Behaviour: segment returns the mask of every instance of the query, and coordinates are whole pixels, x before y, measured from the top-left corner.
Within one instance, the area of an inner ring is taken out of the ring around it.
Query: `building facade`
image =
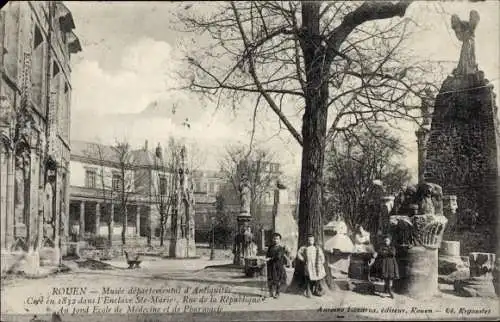
[[[75,27],[71,13],[62,2],[46,1],[28,1],[24,2],[8,2],[0,11],[0,65],[1,69],[0,92],[0,189],[1,241],[2,254],[8,262],[2,263],[2,270],[9,269],[10,257],[27,252],[35,257],[40,256],[38,250],[44,247],[50,247],[56,250],[53,255],[58,258],[61,245],[68,232],[66,216],[69,205],[69,176],[70,146],[69,142],[70,124],[71,80],[70,56],[81,50],[79,41],[73,31]],[[36,268],[40,262],[34,258],[32,268]]]
[[[158,245],[161,235],[162,224],[164,245],[179,239],[194,241],[194,232],[195,222],[203,221],[214,208],[215,192],[210,194],[203,191],[197,191],[195,187],[208,187],[208,179],[199,172],[189,173],[185,163],[172,164],[161,156],[169,154],[160,147],[151,150],[146,143],[141,149],[128,149],[125,163],[120,162],[120,152],[116,146],[108,146],[97,143],[78,141],[72,141],[71,160],[71,177],[69,219],[72,238],[76,240],[88,240],[96,236],[104,236],[113,240],[120,240],[126,217],[126,240],[133,243]],[[171,250],[177,258],[184,250]],[[190,255],[195,243],[187,244],[187,248],[191,247]],[[125,176],[124,186],[120,185]],[[189,207],[184,207],[187,201]]]

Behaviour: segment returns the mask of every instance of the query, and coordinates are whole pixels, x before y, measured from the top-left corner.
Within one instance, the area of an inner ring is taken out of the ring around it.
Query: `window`
[[[39,27],[37,26],[35,26],[34,37],[34,49],[36,49],[43,41],[43,37]]]
[[[122,190],[121,189],[121,176],[118,174],[113,174],[112,179],[112,189],[116,191]]]
[[[60,71],[59,65],[54,61],[53,64],[53,71],[52,76],[54,77],[58,75]]]
[[[166,195],[167,193],[167,178],[165,176],[161,176],[159,180],[159,190],[161,195]]]
[[[38,25],[34,25],[34,29],[32,43],[33,47],[30,56],[30,66],[26,66],[31,74],[31,87],[32,99],[39,113],[46,116],[46,103],[42,97],[45,90],[45,86],[44,77],[48,63],[46,60],[45,52],[46,45],[41,31]]]
[[[212,181],[209,185],[209,191],[210,193],[214,193],[215,191],[215,185]]]
[[[86,170],[85,181],[85,186],[88,188],[95,188],[96,186],[96,171],[94,170],[89,170]]]

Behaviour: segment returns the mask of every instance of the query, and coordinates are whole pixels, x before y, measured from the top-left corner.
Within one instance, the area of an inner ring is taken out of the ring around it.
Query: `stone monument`
[[[287,188],[278,180],[274,194],[273,221],[273,231],[279,233],[282,237],[282,244],[286,246],[289,249],[291,258],[295,258],[298,247],[298,226],[293,216],[294,209],[289,201]]]
[[[328,228],[334,231],[335,235],[327,239],[326,240],[323,247],[326,261],[329,269],[328,273],[334,280],[337,286],[338,286],[342,289],[349,289],[349,281],[348,277],[351,260],[351,256],[354,250],[354,245],[349,235],[349,230],[346,224],[343,220],[338,220],[327,224]]]
[[[233,263],[240,266],[244,266],[246,244],[245,240],[247,240],[250,238],[247,227],[249,227],[249,223],[251,219],[250,207],[251,199],[251,186],[247,175],[245,172],[241,172],[239,187],[240,197],[240,211],[237,217],[237,228],[238,234],[236,235],[233,250],[234,257],[233,259]],[[253,240],[253,233],[252,235],[252,242]]]
[[[499,213],[497,180],[499,175],[498,162],[498,139],[495,129],[497,125],[497,111],[493,87],[478,68],[475,52],[474,34],[479,21],[479,14],[472,10],[468,21],[461,21],[457,15],[451,17],[451,26],[462,45],[458,64],[451,75],[444,81],[435,100],[432,116],[432,124],[430,128],[423,168],[425,181],[442,183],[444,191],[457,196],[459,217],[469,213],[479,215],[476,233],[479,237],[489,235],[494,237],[482,239],[474,237],[474,243],[470,242],[471,228],[468,233],[453,232],[447,233],[447,238],[461,241],[462,252],[481,251],[493,253],[498,241],[494,227]]]
[[[437,294],[438,290],[438,252],[447,220],[443,213],[443,199],[441,187],[433,183],[422,182],[416,188],[416,192],[412,195],[413,189],[408,189],[405,202],[400,206],[396,213],[391,213],[389,230],[392,235],[397,251],[396,255],[400,269],[400,279],[396,281],[394,285],[395,291],[417,298],[429,298]]]
[[[177,175],[176,192],[175,196],[174,211],[171,221],[171,226],[172,234],[169,252],[170,257],[181,258],[191,258],[196,256],[196,249],[194,232],[195,224],[194,218],[195,214],[193,191],[193,187],[189,173],[189,169],[187,163],[187,148],[183,146],[180,152],[180,164]]]

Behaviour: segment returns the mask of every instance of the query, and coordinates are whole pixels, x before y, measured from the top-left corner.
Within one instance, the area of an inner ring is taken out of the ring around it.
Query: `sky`
[[[251,117],[250,108],[241,108],[236,113],[227,108],[215,110],[215,105],[199,99],[193,93],[171,90],[180,84],[179,76],[175,72],[181,64],[182,51],[193,35],[176,30],[172,13],[183,8],[185,4],[166,2],[84,2],[72,1],[65,3],[72,12],[76,27],[75,31],[81,42],[83,51],[72,56],[72,139],[93,140],[111,144],[117,139],[125,139],[135,145],[142,145],[147,139],[150,146],[165,142],[171,135],[196,141],[206,156],[205,168],[216,169],[218,165],[217,160],[227,144],[237,143],[250,144]],[[478,64],[498,92],[500,73],[499,59],[500,55],[499,42],[500,1],[477,2],[455,1],[436,2],[416,1],[408,9],[406,15],[418,24],[419,31],[410,40],[414,54],[425,59],[446,62],[448,66],[453,66],[458,60],[461,45],[450,26],[450,14],[457,14],[464,20],[468,18],[470,10],[477,10],[482,18],[476,30],[476,53]],[[261,109],[256,140],[258,144],[273,150],[287,174],[296,175],[300,170],[300,147],[286,130],[277,131],[277,118],[269,110]],[[417,167],[415,125],[409,123],[399,134],[407,148],[403,160],[415,176]],[[190,10],[210,11],[210,3],[194,3]],[[190,124],[189,128],[183,125],[186,121]],[[156,113],[160,106],[161,114]],[[447,67],[450,74],[452,67]]]

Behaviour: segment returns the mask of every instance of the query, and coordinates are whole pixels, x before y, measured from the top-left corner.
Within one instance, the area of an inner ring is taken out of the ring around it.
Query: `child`
[[[313,295],[317,296],[321,296],[321,290],[320,281],[326,276],[326,272],[324,267],[325,259],[322,248],[315,245],[315,239],[313,235],[308,235],[308,246],[303,246],[299,249],[297,254],[297,258],[305,264],[305,270],[306,288],[305,293],[306,297],[311,297],[311,288]]]
[[[395,257],[396,253],[394,246],[390,243],[392,242],[391,237],[388,235],[384,237],[384,244],[380,247],[379,251],[374,253],[372,258],[369,263],[370,267],[374,262],[376,258],[380,266],[379,272],[384,280],[384,291],[388,293],[391,298],[394,298],[392,291],[392,283],[394,279],[399,279],[399,271],[396,259]]]
[[[270,296],[274,298],[278,298],[280,294],[280,289],[283,284],[286,284],[286,280],[287,276],[286,274],[285,265],[289,266],[288,250],[280,244],[282,236],[278,233],[273,233],[273,244],[269,248],[266,255],[267,265],[267,274]]]

